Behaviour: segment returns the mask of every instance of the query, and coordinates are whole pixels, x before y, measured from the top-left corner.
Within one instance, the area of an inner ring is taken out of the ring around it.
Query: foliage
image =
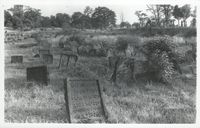
[[[41,14],[39,9],[29,8],[31,7],[27,8],[25,12],[24,13],[24,19],[28,19],[31,23],[33,26],[29,26],[35,28],[36,28],[40,26]]]
[[[181,11],[183,15],[182,16],[184,23],[184,27],[188,26],[187,25],[186,22],[187,24],[186,20],[191,16],[191,9],[190,5],[187,4],[181,7]]]
[[[69,41],[73,42],[74,41],[78,44],[80,45],[84,43],[85,41],[84,37],[80,35],[73,35],[69,37]]]
[[[178,69],[177,69],[179,65],[178,64],[176,61],[176,55],[174,52],[174,46],[172,43],[172,39],[171,41],[169,37],[155,37],[151,39],[145,42],[147,43],[144,46],[144,52],[147,58],[147,66],[146,68],[147,72],[156,72],[157,75],[161,77],[162,78],[157,78],[159,79],[166,83],[171,83],[172,81],[172,77],[175,72],[175,70],[180,70]]]
[[[91,7],[87,6],[86,7],[84,11],[84,15],[91,17],[92,13],[93,13],[93,9]]]
[[[174,8],[173,13],[172,13],[174,17],[178,20],[178,24],[180,27],[180,23],[179,22],[182,17],[183,17],[183,12],[182,14],[181,8],[177,7],[179,6],[177,4]]]
[[[128,47],[128,45],[133,46],[139,45],[138,44],[140,41],[138,37],[132,36],[119,36],[116,43],[116,47],[115,45],[117,51],[124,52],[126,55],[126,51]]]
[[[17,16],[13,16],[12,20],[13,26],[14,29],[18,29],[18,28],[22,29],[23,28],[23,24],[22,20],[18,17]]]
[[[116,16],[115,12],[111,10],[106,7],[97,7],[96,9],[95,7],[94,13],[93,13],[91,18],[92,20],[92,24],[94,28],[99,28],[101,29],[112,26],[115,26],[116,20]]]
[[[121,22],[120,25],[121,28],[131,28],[131,24],[128,22]]]
[[[64,24],[70,24],[70,20],[71,20],[69,15],[65,13],[57,13],[56,15],[56,19],[58,26],[59,27],[63,27]]]
[[[51,21],[49,17],[46,17],[42,16],[41,19],[41,26],[44,27],[51,27],[52,26]]]
[[[163,11],[164,17],[165,22],[164,22],[166,27],[170,26],[169,25],[170,19],[172,16],[173,6],[171,5],[164,4],[166,5],[161,5],[160,4],[161,8],[162,13]]]
[[[136,11],[135,14],[138,18],[140,22],[139,25],[139,27],[144,27],[146,19],[147,19],[147,14],[141,11]]]
[[[162,14],[162,9],[161,5],[147,5],[147,9],[148,7],[147,11],[151,12],[153,16],[151,19],[155,20],[155,22],[157,26],[161,26],[161,21],[163,13]]]
[[[8,11],[4,10],[4,26],[9,27],[13,26],[12,25],[12,17],[10,13]]]

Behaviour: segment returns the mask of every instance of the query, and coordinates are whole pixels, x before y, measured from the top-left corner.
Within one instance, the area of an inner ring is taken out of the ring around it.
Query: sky
[[[120,24],[121,20],[121,18],[122,14],[124,18],[124,21],[128,21],[130,23],[138,22],[138,18],[137,17],[134,13],[136,12],[134,11],[142,10],[145,12],[146,12],[147,6],[145,6],[149,3],[136,3],[136,2],[128,4],[129,3],[123,4],[125,3],[121,3],[121,4],[117,2],[110,4],[112,3],[100,2],[89,2],[90,0],[85,0],[87,2],[83,2],[84,0],[77,2],[79,3],[74,2],[78,0],[69,1],[71,2],[65,2],[68,0],[61,2],[56,2],[58,3],[52,2],[44,2],[46,0],[43,0],[43,2],[38,2],[33,3],[25,2],[16,2],[16,4],[21,4],[29,6],[33,8],[40,9],[41,11],[42,16],[47,16],[54,15],[57,13],[66,13],[70,15],[74,14],[73,13],[78,11],[83,12],[86,6],[89,6],[93,8],[93,9],[99,6],[105,6],[112,10],[116,13],[117,24]],[[9,2],[5,4],[4,5],[4,9],[7,9],[14,6],[15,2]],[[186,3],[178,3],[179,6],[181,6],[185,4]],[[194,7],[194,3],[190,6],[193,8]],[[175,5],[173,2],[172,5]],[[192,19],[187,19],[190,20]],[[93,0],[94,1],[96,0]]]

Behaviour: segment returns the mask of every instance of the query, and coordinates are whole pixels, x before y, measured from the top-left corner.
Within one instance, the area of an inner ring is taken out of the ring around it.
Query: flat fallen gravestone
[[[51,54],[42,54],[42,58],[45,63],[48,64],[52,64],[53,62],[53,55]]]
[[[65,86],[65,94],[66,106],[68,113],[68,119],[70,123],[97,123],[95,122],[101,123],[105,122],[105,114],[103,105],[103,101],[101,95],[101,91],[100,87],[99,82],[98,80],[80,79],[69,79],[69,78],[64,80]]]
[[[47,67],[45,66],[39,66],[35,67],[31,67],[27,68],[26,72],[27,70],[27,81],[30,81],[28,82],[32,81],[43,84],[48,85],[48,74]]]
[[[11,56],[11,63],[23,63],[23,56]]]

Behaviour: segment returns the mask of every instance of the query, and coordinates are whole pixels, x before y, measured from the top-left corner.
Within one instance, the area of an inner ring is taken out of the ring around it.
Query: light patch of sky
[[[56,15],[56,13],[66,13],[70,15],[74,14],[73,13],[78,11],[83,12],[85,8],[88,5],[84,4],[80,5],[79,3],[78,5],[72,4],[74,5],[68,4],[30,4],[32,5],[27,4],[26,5],[31,7],[33,8],[40,9],[41,11],[42,16],[45,16]],[[116,13],[117,24],[120,24],[121,20],[121,16],[123,15],[123,17],[124,21],[128,21],[130,23],[138,22],[138,18],[137,17],[134,13],[135,13],[135,11],[141,10],[148,14],[148,15],[152,15],[150,13],[146,11],[147,7],[145,4],[136,4],[134,5],[98,5],[101,6],[105,6],[112,10]],[[14,6],[13,4],[9,5],[4,5],[5,10],[6,9],[10,8]],[[87,4],[94,9],[95,8],[99,6],[94,4],[91,5]],[[192,6],[192,11],[194,7],[195,6]],[[179,4],[179,6],[183,6],[181,5]],[[190,20],[192,19],[187,19]]]

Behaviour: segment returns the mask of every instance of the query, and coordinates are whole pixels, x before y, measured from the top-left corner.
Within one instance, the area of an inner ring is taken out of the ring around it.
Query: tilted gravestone
[[[101,93],[100,85],[98,80],[80,79],[69,79],[69,78],[64,80],[65,94],[66,107],[68,112],[68,119],[70,123],[92,123],[97,122],[101,123],[105,122],[105,115]]]
[[[42,54],[42,58],[44,62],[44,63],[48,64],[52,64],[53,62],[53,55],[51,54]]]
[[[26,71],[27,71],[27,81],[33,81],[38,83],[42,83],[43,84],[48,85],[48,71],[46,66],[39,66],[35,67],[28,67]]]
[[[23,56],[11,56],[11,63],[23,63]]]

